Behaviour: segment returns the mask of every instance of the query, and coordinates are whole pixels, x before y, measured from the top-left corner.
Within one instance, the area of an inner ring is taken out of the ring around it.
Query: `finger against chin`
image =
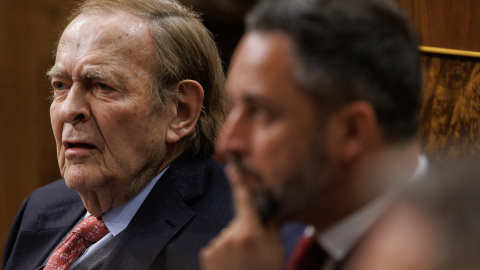
[[[255,212],[255,208],[253,200],[251,193],[246,186],[242,181],[231,181],[231,185],[233,192],[234,200],[235,204],[235,208],[237,212],[236,214],[245,214],[244,210],[248,212],[246,213]]]

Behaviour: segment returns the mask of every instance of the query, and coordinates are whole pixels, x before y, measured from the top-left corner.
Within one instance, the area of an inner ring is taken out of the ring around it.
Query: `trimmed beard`
[[[230,155],[228,163],[236,167],[242,175],[254,178],[259,185],[258,188],[250,189],[251,194],[258,214],[263,224],[267,224],[271,222],[283,223],[291,219],[314,204],[319,199],[329,179],[327,169],[327,160],[325,146],[323,143],[322,136],[313,136],[313,138],[307,147],[307,152],[303,159],[299,162],[294,170],[281,181],[277,187],[271,188],[266,187],[264,179],[258,171],[245,165],[241,160],[240,156],[235,154]]]

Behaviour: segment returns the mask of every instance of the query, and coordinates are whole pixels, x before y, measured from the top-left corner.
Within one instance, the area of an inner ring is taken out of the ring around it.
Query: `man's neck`
[[[344,170],[341,176],[333,179],[336,183],[332,185],[321,195],[319,200],[309,212],[308,219],[312,219],[309,223],[313,225],[318,232],[322,232],[368,203],[374,200],[389,190],[405,183],[411,178],[417,168],[420,151],[419,144],[415,141],[407,143],[385,147],[364,155],[354,163],[346,165]]]
[[[167,167],[168,167],[173,160],[172,158],[168,159],[164,159],[161,163],[146,169],[144,169],[135,176],[133,177],[133,181],[124,186],[119,186],[118,181],[113,181],[111,186],[103,186],[97,189],[91,190],[77,190],[87,211],[96,217],[100,217],[104,213],[112,208],[122,204],[136,195],[157,175]]]

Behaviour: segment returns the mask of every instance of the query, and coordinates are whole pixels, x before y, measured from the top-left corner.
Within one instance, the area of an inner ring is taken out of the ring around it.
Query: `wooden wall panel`
[[[64,24],[65,19],[73,5],[70,1],[42,0],[27,0],[11,1],[0,1],[0,120],[2,124],[0,132],[0,254],[2,254],[7,235],[15,215],[24,199],[34,189],[60,177],[56,157],[54,141],[49,119],[49,83],[45,75],[46,70],[53,64],[52,54],[55,42]]]
[[[422,57],[422,63],[424,70],[424,98],[421,114],[420,135],[427,153],[437,160],[442,159],[448,155],[456,155],[462,152],[476,158],[480,157],[480,101],[480,95],[480,58],[463,57],[424,53]],[[413,24],[420,36],[421,45],[451,49],[480,52],[480,36],[478,32],[480,25],[480,17],[477,13],[480,9],[480,0],[397,0],[398,3],[406,9]]]
[[[480,10],[480,1],[476,0],[396,0],[400,5],[404,7],[409,14],[412,22],[420,34],[422,45],[453,49],[476,51],[480,51],[480,35],[477,33],[480,25],[480,17],[478,14]]]
[[[422,59],[422,63],[424,70],[424,98],[421,113],[420,136],[424,143],[426,152],[434,159],[439,160],[449,156],[453,156],[463,153],[475,158],[480,158],[480,59],[475,58],[459,57],[444,55],[425,54]]]

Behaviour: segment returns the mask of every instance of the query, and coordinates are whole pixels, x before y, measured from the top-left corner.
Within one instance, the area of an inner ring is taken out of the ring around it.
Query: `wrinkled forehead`
[[[130,51],[130,53],[137,52],[148,51],[152,49],[153,43],[149,31],[147,23],[144,19],[122,10],[117,10],[107,11],[96,11],[87,13],[83,13],[74,18],[64,31],[60,39],[58,47],[58,53],[66,47],[71,49],[72,47],[80,51],[98,48],[110,48],[116,50],[122,49]]]

